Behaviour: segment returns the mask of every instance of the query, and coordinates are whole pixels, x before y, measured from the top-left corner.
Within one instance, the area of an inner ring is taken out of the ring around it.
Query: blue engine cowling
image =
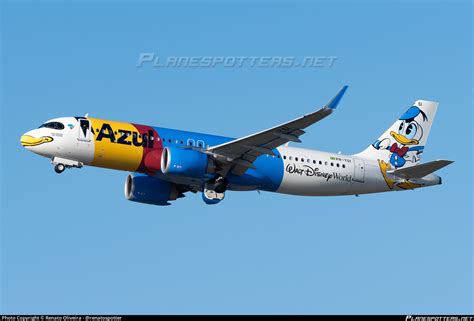
[[[202,177],[207,172],[208,160],[207,155],[199,151],[188,149],[169,147],[164,147],[161,159],[161,170],[163,174],[169,174],[186,176],[191,177]]]
[[[170,205],[169,201],[172,190],[172,184],[157,178],[142,174],[131,174],[127,176],[125,184],[125,196],[128,200],[136,202],[157,205]]]

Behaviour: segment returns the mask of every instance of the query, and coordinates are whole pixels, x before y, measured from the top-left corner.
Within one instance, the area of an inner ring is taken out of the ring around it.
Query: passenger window
[[[322,161],[319,161],[319,165],[322,165]]]
[[[343,164],[342,167],[345,168],[345,164]]]
[[[295,161],[298,161],[298,157],[295,157]]]
[[[205,147],[204,146],[204,142],[202,140],[198,140],[197,142],[197,146],[201,148]]]
[[[187,141],[187,145],[190,146],[195,146],[195,141],[192,139],[188,139]]]
[[[283,158],[284,159],[286,160],[286,155],[284,155]]]
[[[338,167],[341,165],[338,163],[335,165]]]

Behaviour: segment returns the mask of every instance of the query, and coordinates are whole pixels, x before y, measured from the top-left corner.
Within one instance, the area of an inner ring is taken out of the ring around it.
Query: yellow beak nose
[[[53,141],[53,138],[48,136],[43,136],[39,138],[36,138],[32,136],[28,135],[22,135],[20,141],[23,147],[24,146],[25,147],[36,146]]]
[[[415,145],[419,144],[419,141],[415,139],[409,139],[406,137],[391,130],[390,135],[395,138],[395,140],[401,144],[406,145]]]

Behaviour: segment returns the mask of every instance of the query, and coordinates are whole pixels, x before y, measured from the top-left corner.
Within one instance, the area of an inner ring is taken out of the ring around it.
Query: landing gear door
[[[89,120],[85,119],[79,119],[78,138],[79,141],[91,142],[91,135],[90,124]]]
[[[362,183],[364,182],[365,174],[365,167],[364,160],[359,158],[354,158],[354,172],[353,181],[361,182]]]

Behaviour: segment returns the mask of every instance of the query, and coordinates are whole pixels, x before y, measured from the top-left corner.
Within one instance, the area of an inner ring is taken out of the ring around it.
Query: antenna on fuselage
[[[84,117],[87,118],[89,115],[87,112]]]

